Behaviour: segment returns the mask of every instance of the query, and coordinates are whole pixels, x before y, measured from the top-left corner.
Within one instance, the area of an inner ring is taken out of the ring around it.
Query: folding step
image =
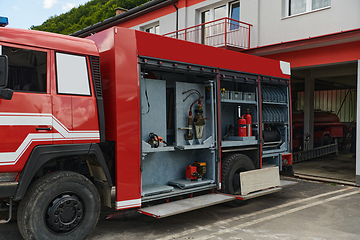
[[[138,212],[157,218],[162,218],[182,213],[202,208],[222,203],[234,200],[237,197],[235,196],[226,195],[214,193],[200,196],[176,201],[169,203],[159,204],[159,205],[142,208],[138,210]]]
[[[236,199],[243,200],[247,200],[258,197],[266,195],[277,192],[283,189],[280,187],[274,187],[272,188],[266,189],[251,193],[250,193],[246,195],[236,195]]]
[[[294,185],[298,182],[285,180],[280,180],[280,186],[270,188],[261,190],[247,194],[248,195],[236,195],[236,198],[240,200],[247,200],[258,197],[266,195],[280,191],[284,187]]]

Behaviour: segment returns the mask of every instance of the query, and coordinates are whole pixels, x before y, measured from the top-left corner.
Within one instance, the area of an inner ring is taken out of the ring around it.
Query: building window
[[[208,10],[204,11],[201,13],[201,23],[205,23],[210,21],[210,11]]]
[[[289,16],[292,15],[298,14],[299,13],[306,12],[306,1],[308,0],[289,0]]]
[[[230,8],[229,17],[232,19],[240,21],[240,2],[232,2],[234,3],[230,3]]]
[[[330,6],[331,4],[331,0],[312,0],[312,10],[314,10]]]
[[[236,21],[232,21],[231,19],[230,26],[230,30],[234,30],[239,28],[239,23],[237,21],[240,21],[240,2],[232,2],[231,4],[230,2],[229,13],[229,18],[236,20],[238,20]]]
[[[155,34],[160,34],[160,31],[159,22],[157,22],[155,23],[141,27],[141,30],[147,32]]]
[[[153,27],[146,28],[145,31],[146,32],[157,34],[159,34],[159,25],[157,25]]]
[[[288,5],[288,14],[286,15],[290,16],[298,14],[312,11],[326,7],[332,6],[331,5],[331,0],[287,0],[286,4]]]
[[[239,0],[234,2],[230,2],[226,4],[219,5],[215,7],[201,11],[200,18],[200,23],[205,23],[214,20],[220,19],[226,17],[228,17],[239,21],[240,19],[240,4]]]
[[[215,14],[214,20],[216,20],[222,18],[227,17],[226,6],[227,5],[222,5],[224,6],[221,6],[214,8],[214,16]]]
[[[202,24],[201,29],[201,44],[212,45],[216,42],[217,45],[222,40],[225,32],[234,31],[238,30],[240,27],[240,1],[232,1],[234,2],[229,2],[225,4],[224,3],[218,4],[214,6],[214,4],[211,8],[203,9],[200,13],[200,23]],[[224,18],[230,18],[235,20],[224,20]]]

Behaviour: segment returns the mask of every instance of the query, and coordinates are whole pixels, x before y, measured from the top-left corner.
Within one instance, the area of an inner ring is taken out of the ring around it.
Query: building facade
[[[335,33],[348,30],[355,29],[360,27],[360,16],[357,11],[360,9],[360,1],[356,0],[259,0],[224,1],[208,0],[203,1],[195,0],[180,0],[175,4],[178,8],[178,29],[184,29],[226,17],[246,23],[251,24],[250,33],[250,48],[291,41]],[[139,30],[148,31],[152,28],[158,28],[154,33],[161,34],[165,34],[176,31],[176,9],[170,4],[167,11],[162,10],[157,13],[152,12],[136,18],[136,21],[128,21],[117,26],[128,27]]]

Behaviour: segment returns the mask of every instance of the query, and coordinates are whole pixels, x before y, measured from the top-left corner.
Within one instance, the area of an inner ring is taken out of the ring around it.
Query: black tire
[[[236,208],[245,206],[248,202],[248,201],[237,199],[224,203],[224,205],[230,208]]]
[[[100,213],[101,206],[99,194],[91,181],[82,175],[74,172],[62,171],[48,174],[38,180],[32,184],[21,201],[18,210],[18,227],[20,232],[24,239],[49,239],[53,240],[80,239],[84,239],[96,226]]]
[[[321,141],[321,146],[325,146],[331,144],[333,142],[331,136],[327,135],[323,136],[323,137]]]
[[[240,177],[240,172],[248,171],[250,170],[254,170],[255,168],[253,163],[249,157],[245,155],[241,154],[231,154],[233,155],[229,155],[222,160],[221,182],[222,186],[222,190],[223,192],[228,194],[237,195],[241,194]]]

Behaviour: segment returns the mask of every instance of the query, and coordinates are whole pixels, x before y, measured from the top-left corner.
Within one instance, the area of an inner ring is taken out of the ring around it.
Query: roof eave
[[[356,28],[358,29],[353,29],[319,36],[311,37],[303,39],[279,43],[263,46],[247,49],[242,52],[246,53],[259,56],[263,56],[292,51],[307,49],[339,44],[343,43],[356,41],[360,40],[360,28]]]
[[[107,19],[102,22],[97,23],[82,30],[80,30],[74,33],[70,34],[70,36],[81,37],[83,38],[95,33],[109,28],[117,25],[121,23],[142,15],[155,10],[172,4],[170,0],[153,0],[142,5],[131,9],[128,11],[123,13]],[[179,0],[175,0],[172,2],[176,2]]]

